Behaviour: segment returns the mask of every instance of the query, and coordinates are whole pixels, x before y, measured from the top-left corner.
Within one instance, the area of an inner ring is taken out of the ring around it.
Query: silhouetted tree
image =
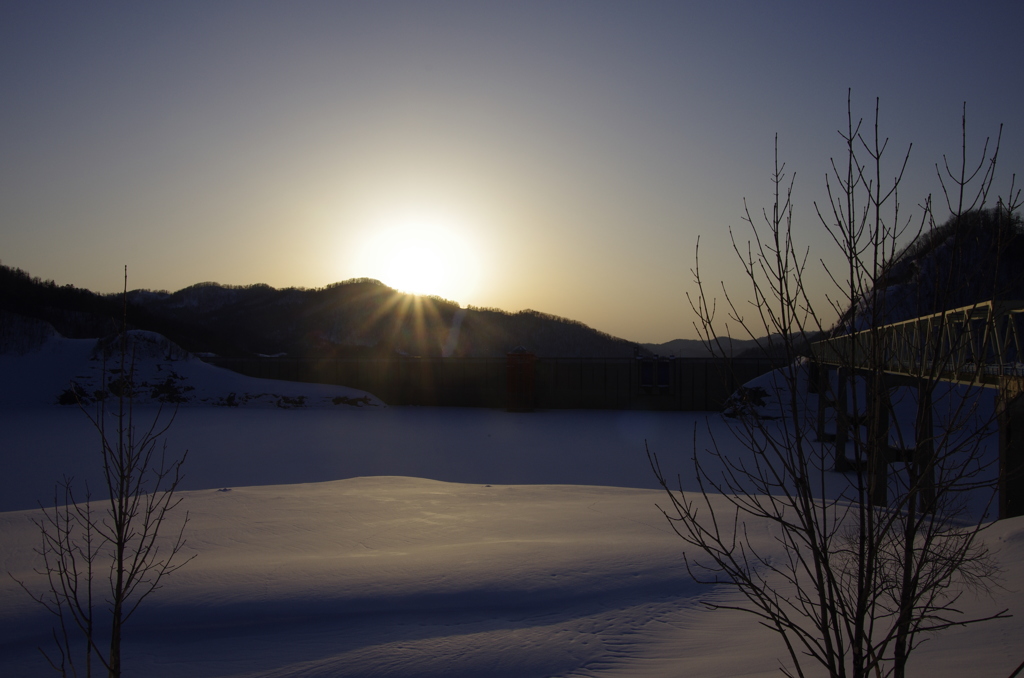
[[[976,405],[978,370],[974,365],[974,381],[953,389],[941,385],[944,372],[970,367],[956,362],[963,328],[937,320],[935,336],[922,341],[913,389],[902,389],[908,403],[919,402],[914,431],[901,430],[887,380],[881,327],[898,319],[908,295],[928,296],[933,306],[916,306],[910,313],[949,308],[968,288],[988,299],[993,288],[984,265],[971,282],[959,274],[922,276],[917,290],[885,295],[886,283],[897,284],[896,269],[938,235],[929,198],[920,221],[911,222],[899,207],[898,190],[910,151],[890,170],[882,165],[887,141],[880,137],[876,104],[874,130],[866,130],[848,112],[844,157],[825,180],[831,204],[816,213],[840,250],[842,265],[825,269],[836,286],[826,309],[817,308],[807,273],[809,251],[797,245],[793,228],[792,179],[785,174],[776,150],[774,204],[757,219],[746,210],[751,239],[744,243],[730,232],[749,290],[750,305],[741,307],[726,288],[724,307],[729,320],[752,338],[762,337],[760,349],[789,366],[772,373],[779,409],[766,419],[758,407],[737,407],[731,429],[737,445],[716,441],[711,449],[694,455],[694,470],[702,493],[685,494],[648,451],[651,464],[670,501],[663,513],[691,550],[685,563],[696,580],[731,585],[743,595],[745,604],[711,606],[747,611],[780,636],[789,658],[784,674],[802,677],[810,664],[818,664],[832,677],[904,676],[911,652],[928,632],[1002,616],[1002,612],[976,619],[960,616],[956,604],[965,588],[988,586],[996,567],[978,536],[989,518],[985,511],[970,512],[965,492],[981,493],[990,502],[995,490],[983,441],[994,418]],[[845,447],[817,440],[817,413],[807,392],[807,344],[827,331],[850,339],[837,350],[839,368],[852,378],[829,383],[817,396],[819,408],[829,401],[845,415],[852,405],[854,459],[846,459]],[[975,171],[943,169],[954,230],[961,230],[983,209],[993,181],[996,157],[987,144]],[[691,301],[704,339],[713,347],[723,325],[699,267],[694,270],[698,293]],[[785,551],[781,558],[760,551],[753,530],[768,529]],[[1011,185],[1008,202],[1001,202],[995,217],[1014,222],[1020,193]],[[903,450],[895,473],[889,470],[894,439]],[[933,423],[931,402],[944,405]],[[827,318],[842,320],[830,330]],[[864,423],[873,437],[859,434]],[[839,493],[824,490],[839,483]]]
[[[56,487],[53,508],[45,508],[37,523],[42,541],[37,551],[43,563],[37,572],[44,577],[48,588],[41,594],[26,582],[19,582],[31,596],[58,618],[53,633],[55,651],[41,650],[52,667],[63,676],[91,675],[97,662],[110,678],[119,678],[122,673],[121,651],[124,626],[147,597],[160,587],[162,579],[192,559],[182,557],[187,511],[176,529],[168,524],[182,497],[177,494],[186,453],[175,459],[167,459],[165,437],[174,417],[163,416],[161,408],[147,426],[139,426],[133,405],[135,364],[127,322],[123,317],[120,336],[104,347],[104,390],[114,395],[98,401],[94,414],[81,407],[98,434],[106,499],[94,501],[87,486],[83,496],[77,496],[71,479],[66,477]],[[110,381],[105,358],[112,347],[116,352],[116,377]],[[123,302],[126,308],[127,286]]]

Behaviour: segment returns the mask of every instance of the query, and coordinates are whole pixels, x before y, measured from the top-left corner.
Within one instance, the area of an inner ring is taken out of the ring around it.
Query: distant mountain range
[[[67,338],[103,337],[117,331],[125,313],[130,327],[157,332],[190,352],[230,357],[259,356],[348,357],[397,355],[473,357],[502,356],[520,347],[541,357],[626,357],[649,354],[646,347],[593,329],[579,322],[531,310],[510,313],[496,309],[464,308],[446,299],[403,294],[373,279],[355,279],[318,289],[276,288],[261,284],[242,287],[203,282],[175,292],[140,290],[129,291],[126,302],[119,294],[105,295],[36,278],[21,270],[0,265],[0,310],[45,321]]]
[[[736,357],[746,352],[756,349],[758,345],[757,340],[742,340],[722,336],[710,350],[706,342],[702,340],[678,339],[660,344],[645,343],[640,345],[645,349],[656,355],[686,358],[702,358],[710,355]]]
[[[640,344],[612,336],[572,320],[530,310],[511,313],[493,308],[465,308],[445,299],[403,294],[373,279],[355,279],[318,289],[276,288],[261,284],[238,287],[203,282],[175,292],[134,290],[124,300],[120,294],[105,295],[36,278],[19,269],[0,265],[0,311],[45,321],[67,338],[96,338],[116,333],[126,315],[130,327],[159,333],[192,353],[234,357],[287,355],[297,357],[423,356],[498,357],[520,348],[542,357],[592,357],[596,358],[644,356],[709,357],[709,350],[698,340],[679,339],[661,344]],[[882,321],[887,323],[994,298],[1024,300],[1024,228],[1019,217],[995,210],[974,211],[935,228],[893,258],[883,271],[878,288],[868,291],[838,322],[833,332],[864,326],[873,307],[882,311]],[[766,357],[753,340],[722,340],[713,353],[742,357]],[[4,338],[4,316],[0,313],[0,346]]]

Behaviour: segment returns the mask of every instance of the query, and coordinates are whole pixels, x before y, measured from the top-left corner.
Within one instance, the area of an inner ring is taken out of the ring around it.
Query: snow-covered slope
[[[704,611],[699,600],[732,601],[723,591],[693,584],[681,564],[681,545],[655,507],[659,492],[602,487],[463,485],[408,478],[375,477],[316,484],[223,489],[187,493],[189,546],[198,557],[169,579],[133,620],[125,644],[128,675],[163,676],[344,677],[614,676],[644,678],[679,676],[775,676],[783,649],[773,635],[742,613]],[[919,676],[1007,675],[1018,662],[1024,619],[1018,618],[952,631],[919,651],[914,667]],[[44,675],[44,667],[34,646],[46,643],[50,617],[5,577],[0,580],[0,675]],[[998,601],[968,596],[963,607],[968,614],[1005,606],[1022,609],[1024,580],[1024,518],[999,523],[986,535],[1007,570]],[[37,534],[29,521],[34,512],[0,513],[4,568],[31,583]],[[779,550],[768,531],[751,524],[764,554]]]
[[[169,403],[181,405],[264,406],[292,407],[350,405],[382,405],[379,399],[362,391],[341,386],[289,382],[251,378],[205,363],[156,333],[135,330],[128,333],[129,351],[125,372],[133,371],[133,398],[136,403]],[[36,322],[13,334],[5,351],[0,346],[0,407],[18,407],[51,404],[88,405],[117,393],[122,370],[118,339],[66,339],[51,329],[43,331]]]

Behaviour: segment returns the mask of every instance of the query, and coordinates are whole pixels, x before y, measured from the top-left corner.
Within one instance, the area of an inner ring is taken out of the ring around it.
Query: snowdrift
[[[160,403],[179,405],[260,406],[266,407],[381,406],[382,402],[371,394],[347,387],[250,378],[208,364],[156,333],[136,329],[128,333],[128,363],[123,369],[120,363],[120,339],[117,335],[99,339],[69,339],[62,337],[47,324],[7,313],[0,338],[0,407],[19,407],[51,404],[88,405],[117,394],[123,382],[122,371],[134,370],[133,399],[137,404]]]

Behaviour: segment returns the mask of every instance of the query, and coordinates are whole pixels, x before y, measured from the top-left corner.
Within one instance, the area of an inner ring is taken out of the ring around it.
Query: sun
[[[398,290],[415,294],[439,294],[443,290],[450,290],[459,264],[440,244],[427,237],[407,234],[392,236],[391,241],[386,247],[387,268],[383,278],[385,282]]]
[[[434,295],[457,301],[464,300],[473,294],[478,281],[480,269],[480,255],[471,245],[466,233],[468,229],[461,228],[451,219],[418,214],[377,220],[358,252],[356,265],[363,275],[375,278],[400,291],[420,295]]]

